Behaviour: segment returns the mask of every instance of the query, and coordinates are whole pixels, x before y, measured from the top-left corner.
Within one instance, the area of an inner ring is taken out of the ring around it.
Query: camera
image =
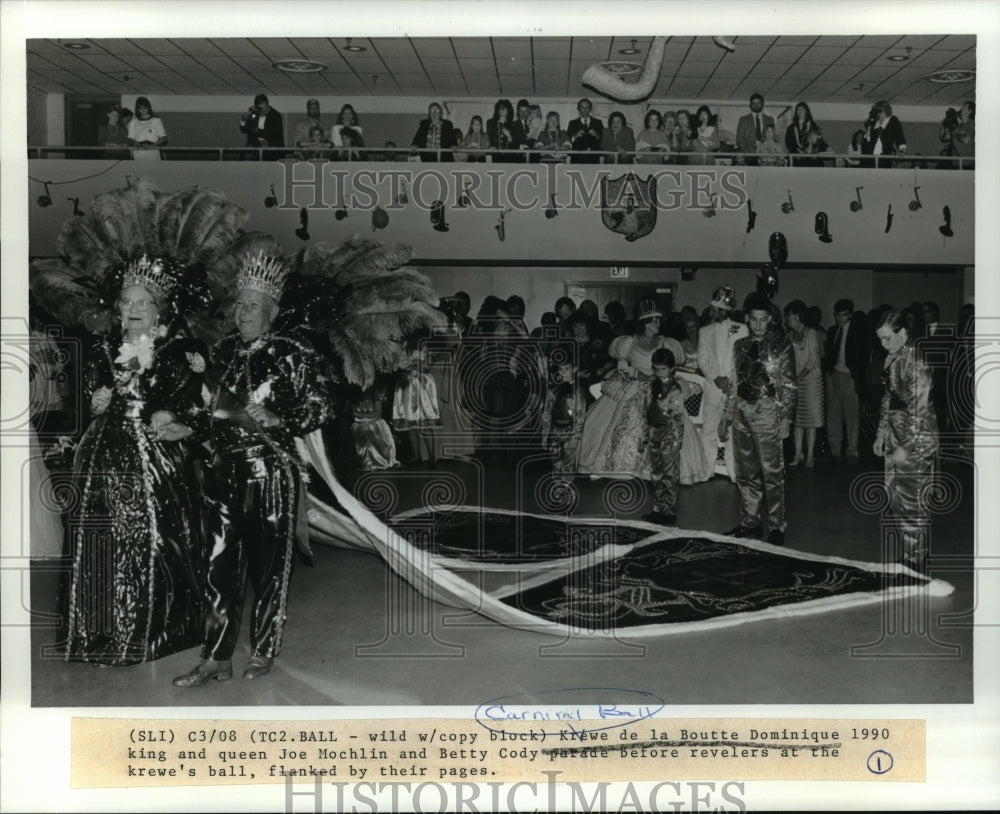
[[[872,105],[866,120],[866,125],[870,127],[875,124],[878,120],[878,105]]]
[[[949,130],[954,130],[959,124],[959,112],[954,108],[949,107],[942,122],[943,127]]]

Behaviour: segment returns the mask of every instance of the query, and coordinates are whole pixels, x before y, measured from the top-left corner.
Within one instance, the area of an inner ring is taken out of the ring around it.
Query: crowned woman
[[[191,335],[185,317],[211,301],[204,261],[230,241],[246,214],[212,189],[162,195],[143,179],[132,187],[97,197],[92,214],[66,222],[59,239],[60,259],[34,263],[30,278],[32,292],[49,312],[65,324],[77,324],[99,333],[86,358],[82,374],[83,405],[91,420],[77,446],[74,464],[79,496],[69,520],[69,555],[72,561],[68,599],[65,658],[108,666],[130,665],[156,659],[200,643],[204,627],[205,557],[195,451],[207,427],[204,378],[208,361],[205,346]]]
[[[207,354],[203,346],[189,335],[182,320],[170,316],[171,292],[177,278],[171,259],[142,257],[127,264],[116,306],[121,325],[98,339],[87,358],[84,376],[85,399],[93,418],[77,449],[73,468],[82,486],[80,521],[71,538],[72,580],[70,589],[66,657],[111,666],[139,663],[190,647],[200,639],[203,615],[204,555],[199,515],[199,495],[192,485],[189,440],[203,404],[202,393]]]

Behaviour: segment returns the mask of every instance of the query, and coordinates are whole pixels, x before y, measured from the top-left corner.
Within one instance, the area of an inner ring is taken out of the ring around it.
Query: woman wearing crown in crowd
[[[927,572],[929,514],[925,503],[934,475],[935,459],[938,448],[938,426],[932,399],[933,380],[931,370],[918,355],[915,341],[898,309],[889,309],[881,318],[875,332],[887,353],[883,374],[884,390],[879,427],[874,446],[874,453],[885,460],[885,480],[892,512],[901,529],[903,549],[899,562],[921,572]]]
[[[602,383],[602,395],[590,409],[587,415],[580,444],[580,471],[595,476],[634,476],[648,480],[652,477],[650,458],[646,446],[646,389],[644,385],[652,375],[652,354],[667,343],[667,338],[659,334],[661,315],[652,299],[638,303],[637,334],[618,337],[611,343],[610,354],[617,362],[617,369],[609,374]]]
[[[200,500],[191,459],[193,446],[189,440],[204,411],[203,384],[208,352],[188,333],[186,324],[171,306],[185,270],[174,259],[144,255],[125,264],[116,306],[120,324],[98,338],[87,359],[84,377],[85,396],[92,419],[76,450],[74,469],[82,490],[69,552],[73,559],[65,657],[105,666],[135,664],[187,649],[199,641],[203,627],[204,551],[200,523]]]
[[[253,680],[267,674],[280,651],[295,544],[307,545],[303,464],[296,450],[296,440],[321,426],[330,415],[330,403],[322,374],[323,362],[311,344],[290,332],[272,331],[289,269],[276,257],[257,252],[242,256],[235,285],[237,292],[234,314],[236,331],[222,339],[213,351],[217,388],[214,398],[211,429],[214,458],[205,493],[211,507],[208,532],[211,551],[208,567],[207,613],[200,662],[192,671],[174,679],[175,686],[198,687],[213,679],[224,680],[232,677],[232,660],[242,619],[245,584],[248,577],[253,591],[250,625],[251,657],[242,677]]]

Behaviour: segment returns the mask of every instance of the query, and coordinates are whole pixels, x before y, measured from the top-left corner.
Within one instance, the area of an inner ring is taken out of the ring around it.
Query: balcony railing
[[[584,163],[697,166],[728,165],[755,165],[777,167],[831,167],[952,169],[967,170],[975,168],[975,157],[929,156],[913,154],[885,155],[880,156],[832,153],[808,154],[748,154],[721,151],[705,152],[661,153],[647,150],[626,152],[521,149],[510,151],[466,149],[366,148],[271,148],[184,146],[165,146],[158,149],[161,159],[185,161],[275,161],[283,159],[368,162],[375,161],[416,161],[535,164],[540,163]],[[28,146],[28,159],[80,159],[133,160],[133,151],[128,148],[114,148],[66,146]]]

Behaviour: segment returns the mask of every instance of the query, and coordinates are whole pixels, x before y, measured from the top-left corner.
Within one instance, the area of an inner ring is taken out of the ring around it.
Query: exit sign
[[[630,275],[630,268],[627,266],[610,266],[610,279],[627,279]]]

